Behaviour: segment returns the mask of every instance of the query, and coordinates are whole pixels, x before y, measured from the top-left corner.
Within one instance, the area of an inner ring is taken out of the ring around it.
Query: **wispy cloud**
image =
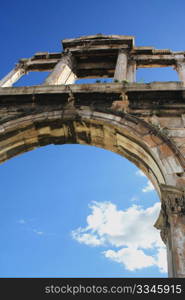
[[[26,221],[23,219],[19,219],[17,222],[17,223],[22,224],[26,224]]]
[[[38,235],[43,235],[45,233],[42,231],[40,231],[36,229],[33,229],[33,232]]]
[[[139,201],[139,197],[135,196],[134,196],[132,197],[131,197],[130,201],[133,202]]]
[[[142,190],[142,192],[146,193],[149,192],[154,191],[155,190],[153,184],[152,185],[151,180],[150,182],[148,179],[147,184]]]
[[[89,246],[97,247],[98,246],[111,246],[111,249],[102,252],[105,257],[117,262],[123,264],[125,268],[131,271],[153,266],[157,266],[161,272],[166,272],[166,254],[165,247],[161,239],[158,231],[153,226],[158,216],[160,208],[160,204],[159,202],[150,207],[145,209],[140,206],[134,205],[125,210],[118,210],[116,206],[110,202],[94,202],[90,205],[91,213],[87,218],[87,226],[84,228],[78,228],[72,232],[72,237],[79,242]],[[155,255],[146,255],[146,249],[154,249]]]
[[[137,176],[146,177],[146,175],[142,172],[144,171],[138,170],[137,169],[136,174]]]
[[[147,180],[146,186],[142,188],[142,192],[146,193],[149,192],[154,191],[155,189],[153,185],[150,180]],[[137,176],[145,177],[147,179],[146,175],[140,170],[137,170],[136,173]]]
[[[34,228],[33,224],[32,219],[27,220],[25,219],[20,219],[16,222],[19,224],[24,226],[23,228],[28,231],[40,236],[45,235],[44,231]]]

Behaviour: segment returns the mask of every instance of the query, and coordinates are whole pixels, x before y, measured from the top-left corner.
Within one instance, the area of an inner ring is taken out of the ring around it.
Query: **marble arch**
[[[41,146],[52,144],[78,143],[92,145],[104,148],[124,156],[140,168],[154,184],[161,200],[161,212],[155,225],[161,232],[161,237],[167,246],[168,260],[168,272],[170,277],[185,277],[185,196],[184,192],[185,174],[185,52],[175,52],[165,49],[160,50],[150,47],[135,47],[134,38],[129,36],[109,36],[99,35],[63,40],[63,51],[59,53],[51,53],[41,52],[28,59],[21,59],[14,70],[12,71],[0,81],[0,163],[14,156]],[[136,67],[156,67],[172,66],[178,71],[180,82],[156,82],[144,84],[135,82]],[[32,71],[47,71],[52,71],[40,86],[18,87],[12,87],[13,83],[26,73]],[[113,82],[97,82],[93,84],[75,84],[76,78],[94,78],[114,77]]]

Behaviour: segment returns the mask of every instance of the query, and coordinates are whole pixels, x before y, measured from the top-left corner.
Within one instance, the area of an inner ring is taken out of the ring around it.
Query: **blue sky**
[[[0,251],[0,277],[166,277],[165,264],[165,249],[159,238],[159,233],[153,229],[152,225],[155,221],[159,208],[159,199],[146,177],[132,164],[121,156],[99,148],[79,145],[71,145],[57,146],[50,145],[13,158],[0,166],[0,236],[1,240]],[[170,48],[175,51],[185,49],[184,20],[185,4],[183,0],[145,1],[82,1],[35,1],[27,2],[19,0],[11,2],[2,2],[0,14],[1,38],[0,78],[6,75],[20,58],[29,57],[40,51],[61,51],[61,39],[99,33],[108,34],[135,35],[137,46],[153,46],[157,48]],[[136,79],[143,82],[158,81],[174,81],[178,80],[176,72],[170,68],[138,70]],[[39,75],[32,73],[19,81],[16,85],[40,84],[46,74]]]

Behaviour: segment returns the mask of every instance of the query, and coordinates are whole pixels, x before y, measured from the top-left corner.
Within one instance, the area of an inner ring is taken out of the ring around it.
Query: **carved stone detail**
[[[166,244],[168,231],[170,227],[170,220],[169,220],[171,215],[176,214],[180,216],[185,215],[185,195],[184,191],[173,187],[174,186],[161,185],[161,210],[158,218],[154,226],[162,232],[160,232],[162,240],[163,240]]]
[[[70,69],[75,73],[76,73],[76,65],[77,67],[76,61],[74,57],[70,51],[67,51],[63,53],[62,58],[61,58],[64,63],[69,66]]]
[[[179,76],[179,78],[183,83],[184,85],[185,83],[185,65],[184,58],[182,59],[183,58],[177,60],[175,68]]]
[[[168,215],[172,214],[185,215],[185,192],[182,190],[169,186],[161,185],[162,197],[162,203],[165,208],[165,210],[167,214]]]
[[[162,203],[161,208],[161,210],[158,218],[155,224],[154,223],[154,227],[158,229],[159,231],[160,229],[160,234],[162,239],[165,244],[166,244],[167,240],[168,228],[169,230],[170,225],[168,221],[168,217],[166,213],[166,209],[164,205]]]
[[[174,197],[169,196],[165,201],[167,209],[167,211],[173,214],[173,213],[176,214],[181,214],[179,215],[185,214],[185,196],[183,195],[180,197],[179,198],[175,195],[172,196]]]

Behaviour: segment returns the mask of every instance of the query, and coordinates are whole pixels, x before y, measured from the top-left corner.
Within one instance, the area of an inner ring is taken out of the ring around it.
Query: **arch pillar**
[[[155,225],[154,225],[157,229],[161,230],[161,237],[166,245],[167,249],[168,273],[169,277],[181,278],[185,278],[185,191],[181,189],[175,187],[162,184],[161,187],[161,211],[158,219]]]

